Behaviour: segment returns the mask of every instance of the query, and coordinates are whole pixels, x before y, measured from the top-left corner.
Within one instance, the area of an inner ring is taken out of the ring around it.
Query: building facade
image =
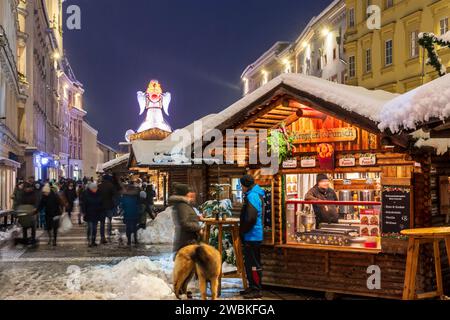
[[[246,67],[242,75],[243,91],[245,95],[255,90],[277,76],[283,73],[300,73],[314,76],[326,79],[335,82],[344,83],[346,78],[346,61],[344,51],[344,36],[346,29],[346,13],[344,0],[335,0],[317,16],[313,17],[306,27],[294,42],[277,42],[272,47],[253,63]]]
[[[392,92],[403,93],[415,88],[438,77],[438,73],[432,68],[425,65],[424,60],[428,58],[418,43],[419,33],[424,32],[431,32],[437,35],[442,35],[449,31],[450,5],[450,0],[424,0],[416,1],[394,0],[374,0],[370,1],[346,0],[347,24],[345,47],[348,63],[348,84],[365,87],[369,89],[381,89]],[[367,10],[369,5],[376,5],[381,11],[381,22],[380,29],[369,28],[367,21],[368,15]],[[446,67],[450,68],[450,48],[439,48],[438,53]]]
[[[24,93],[25,81],[20,75],[17,68],[18,56],[18,45],[21,36],[18,15],[18,0],[4,0],[0,2],[0,211],[10,209],[12,205],[11,197],[15,184],[17,176],[17,170],[20,168],[19,159],[23,154],[23,150],[21,146],[20,122],[20,118],[23,111],[23,102],[26,97]]]
[[[81,178],[81,173],[83,166],[83,147],[82,143],[83,125],[83,120],[87,113],[83,108],[83,97],[84,91],[83,86],[76,78],[67,58],[63,57],[61,63],[62,69],[59,73],[59,84],[60,126],[61,133],[60,138],[60,176],[63,177],[77,180]]]

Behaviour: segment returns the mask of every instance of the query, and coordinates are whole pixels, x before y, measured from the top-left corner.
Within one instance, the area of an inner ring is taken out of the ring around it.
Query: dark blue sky
[[[174,129],[183,127],[201,116],[220,111],[241,97],[240,76],[245,67],[257,58],[277,41],[287,41],[294,40],[311,18],[327,6],[331,0],[142,0],[66,0],[65,6],[75,4],[80,6],[82,14],[82,31],[65,30],[65,49],[77,77],[85,86],[85,107],[88,112],[87,120],[99,131],[99,140],[114,147],[123,139],[126,129],[136,130],[144,116],[138,117],[139,110],[135,92],[145,89],[150,79],[158,79],[165,90],[173,93],[169,121]]]

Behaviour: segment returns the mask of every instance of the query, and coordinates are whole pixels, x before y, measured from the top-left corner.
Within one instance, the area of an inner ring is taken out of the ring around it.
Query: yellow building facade
[[[434,68],[424,65],[428,55],[418,43],[418,37],[421,32],[432,32],[439,36],[449,31],[450,5],[450,0],[346,0],[346,11],[347,27],[345,43],[345,54],[347,58],[347,84],[361,86],[370,89],[382,89],[390,92],[403,93],[415,88],[438,77],[438,73]],[[450,70],[450,48],[439,48],[438,53],[444,65]],[[367,13],[369,6],[371,11]]]

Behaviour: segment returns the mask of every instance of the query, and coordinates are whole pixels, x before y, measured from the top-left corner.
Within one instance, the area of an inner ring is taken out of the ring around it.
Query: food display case
[[[286,202],[286,244],[292,244],[347,247],[371,249],[380,249],[380,241],[381,202],[369,201],[312,201],[290,200]],[[342,214],[339,222],[330,224],[326,223],[317,224],[314,210],[318,206],[337,206],[340,213],[345,211],[340,208],[347,207],[352,207],[352,215]]]

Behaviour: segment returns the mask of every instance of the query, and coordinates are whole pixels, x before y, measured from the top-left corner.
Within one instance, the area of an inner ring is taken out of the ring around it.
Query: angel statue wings
[[[167,92],[163,94],[161,86],[157,80],[152,80],[149,85],[145,93],[140,91],[137,93],[137,97],[140,108],[140,116],[147,110],[146,118],[138,130],[138,133],[151,129],[156,128],[160,129],[164,131],[171,132],[172,130],[169,124],[164,120],[162,110],[163,110],[168,117],[169,113],[169,107],[171,100],[171,94]]]

